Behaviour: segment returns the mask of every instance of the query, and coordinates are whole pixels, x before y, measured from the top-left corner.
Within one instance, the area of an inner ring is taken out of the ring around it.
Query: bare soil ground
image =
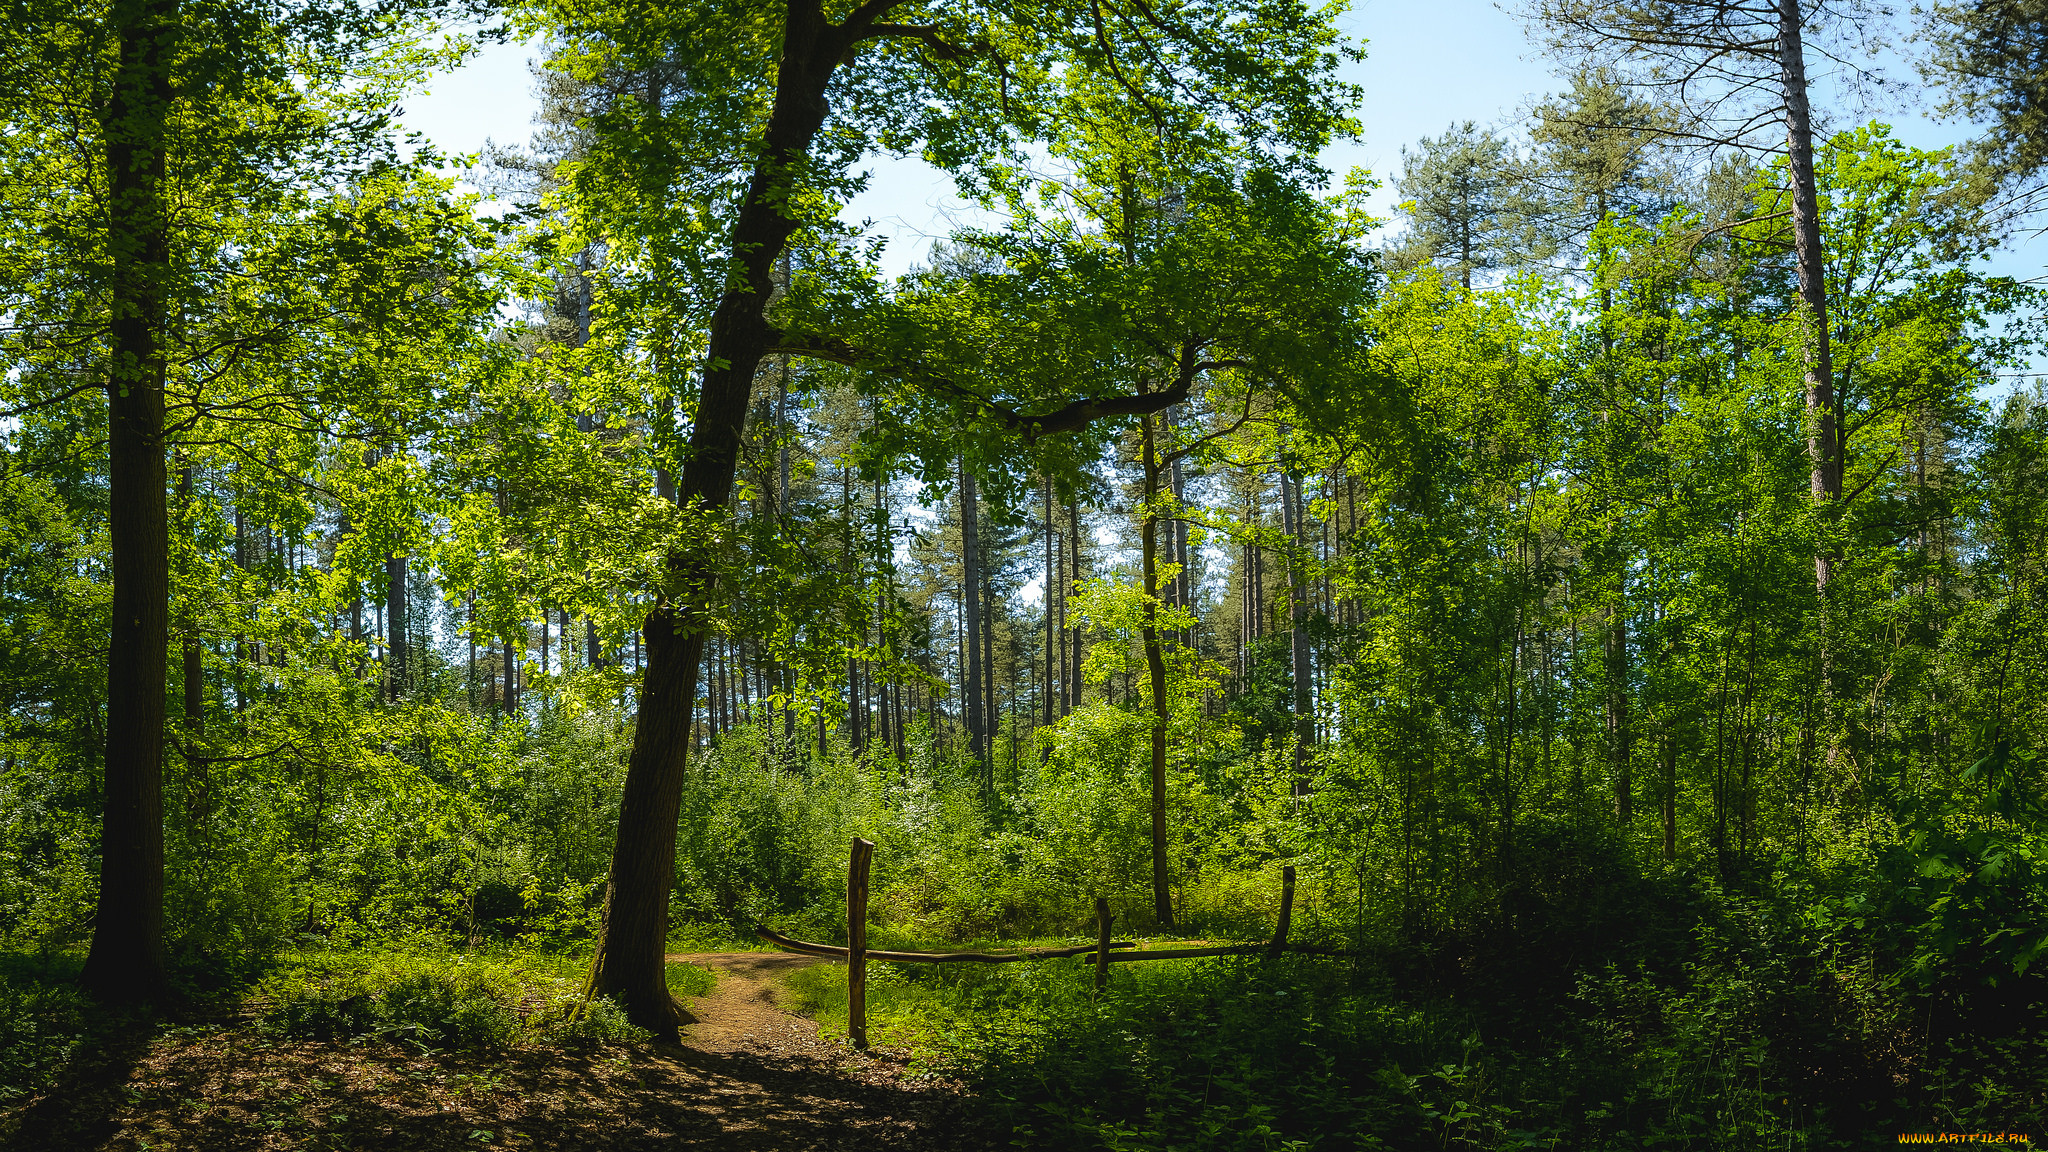
[[[778,1009],[773,992],[780,975],[817,960],[775,953],[671,955],[719,970],[719,985],[691,1005],[698,1018],[682,1044],[574,1049],[530,1047],[495,1053],[429,1054],[388,1041],[300,1042],[266,1039],[243,1021],[169,1029],[83,1054],[55,1091],[0,1112],[0,1148],[29,1152],[160,1149],[193,1152],[366,1149],[429,1152],[458,1149],[704,1149],[716,1152],[958,1148],[968,1103],[949,1081],[907,1077],[900,1053],[859,1054],[819,1037],[814,1023]]]

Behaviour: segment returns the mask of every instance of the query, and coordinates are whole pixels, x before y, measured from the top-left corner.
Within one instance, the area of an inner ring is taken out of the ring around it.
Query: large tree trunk
[[[168,296],[170,224],[163,186],[168,152],[167,127],[173,96],[171,73],[179,20],[178,0],[123,0],[107,18],[119,58],[102,126],[107,150],[109,209],[109,535],[112,584],[101,874],[92,945],[81,978],[86,989],[105,1002],[155,998],[166,987],[163,918],[162,759],[165,720],[169,582],[164,431],[165,353],[161,343]]]
[[[1144,502],[1141,518],[1141,553],[1145,600],[1142,634],[1149,678],[1153,714],[1150,735],[1150,822],[1153,890],[1156,919],[1161,926],[1172,926],[1174,922],[1169,885],[1166,809],[1167,776],[1166,772],[1169,707],[1165,664],[1158,624],[1157,504],[1160,470],[1155,444],[1154,419],[1148,415],[1141,421],[1141,434]]]
[[[704,647],[713,571],[704,558],[680,551],[669,558],[672,593],[652,607],[643,630],[647,649],[633,748],[621,798],[620,822],[592,988],[620,1002],[632,1022],[665,1037],[690,1018],[667,990],[663,959],[677,826],[697,671]],[[678,502],[710,510],[723,509],[730,499],[753,381],[775,335],[762,312],[773,291],[773,268],[797,226],[779,208],[827,112],[826,89],[833,69],[852,44],[812,2],[789,5],[775,98],[762,150],[731,235],[731,279],[711,319],[702,388],[678,482]]]

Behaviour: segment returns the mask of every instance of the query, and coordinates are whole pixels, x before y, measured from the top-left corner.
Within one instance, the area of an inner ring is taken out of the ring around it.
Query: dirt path
[[[777,1009],[773,986],[786,972],[816,961],[798,956],[745,953],[671,956],[719,970],[718,987],[692,1004],[699,1018],[684,1044],[591,1048],[522,1047],[495,1053],[426,1053],[382,1040],[308,1042],[271,1039],[242,1024],[174,1029],[81,1053],[59,1089],[0,1112],[0,1152],[141,1152],[284,1152],[453,1152],[457,1149],[522,1149],[744,1152],[946,1151],[962,1149],[970,1103],[948,1082],[905,1079],[900,1054],[859,1054],[818,1036],[815,1024]]]
[[[723,1053],[747,1051],[830,1060],[859,1060],[845,1047],[819,1038],[816,1023],[781,1010],[777,1000],[777,987],[785,974],[820,963],[822,958],[788,953],[705,953],[667,955],[666,961],[691,963],[716,971],[720,979],[708,995],[691,1000],[689,1006],[699,1021],[685,1030],[684,1044],[702,1051]]]

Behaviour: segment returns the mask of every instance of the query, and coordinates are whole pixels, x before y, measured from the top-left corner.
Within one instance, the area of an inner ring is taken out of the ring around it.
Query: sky
[[[1401,146],[1466,118],[1488,123],[1554,86],[1547,65],[1531,53],[1520,22],[1483,0],[1361,0],[1340,22],[1346,35],[1367,40],[1368,59],[1345,69],[1344,78],[1364,87],[1363,139],[1336,146],[1325,158],[1334,172],[1361,165],[1382,176],[1398,171]],[[490,45],[461,70],[428,80],[426,93],[406,101],[402,121],[451,153],[476,152],[490,139],[502,144],[526,139],[535,107],[527,44]],[[950,179],[915,158],[878,158],[868,190],[845,209],[848,221],[870,221],[874,232],[890,237],[883,264],[890,273],[899,273],[926,256],[932,239],[948,232],[955,222],[975,221],[975,208],[953,195]],[[1395,200],[1390,186],[1382,189],[1376,209],[1390,215]]]
[[[1401,148],[1465,120],[1498,125],[1543,95],[1566,86],[1519,19],[1487,0],[1358,0],[1339,21],[1344,34],[1366,43],[1366,59],[1345,67],[1342,77],[1363,89],[1360,138],[1335,145],[1324,157],[1327,168],[1338,174],[1362,166],[1384,181],[1371,206],[1378,216],[1393,217],[1396,199],[1391,179],[1401,170]],[[488,141],[513,144],[528,137],[535,108],[528,44],[488,45],[463,68],[428,80],[425,93],[406,101],[400,120],[450,153],[480,152]],[[975,207],[955,196],[949,179],[915,158],[876,158],[867,190],[846,207],[842,217],[888,239],[882,267],[893,276],[926,258],[931,242],[957,225],[981,222]],[[1895,106],[1840,117],[1850,123],[1872,114],[1893,124],[1903,142],[1928,149],[1959,142],[1967,136],[1966,126],[1936,123],[1914,108]],[[2037,240],[1994,257],[1989,271],[2024,279],[2040,276],[2048,259],[2048,241]],[[1020,592],[1026,600],[1038,598],[1037,580]],[[1893,60],[1889,68],[1895,76],[1909,76],[1908,70]]]
[[[1464,120],[1495,124],[1564,85],[1518,18],[1488,0],[1357,0],[1339,22],[1346,35],[1366,43],[1366,60],[1345,67],[1343,77],[1363,88],[1362,137],[1333,146],[1324,159],[1334,173],[1362,166],[1385,181],[1372,206],[1381,217],[1392,216],[1396,199],[1391,180],[1400,170],[1402,148]],[[407,100],[401,120],[451,153],[476,152],[489,140],[509,144],[527,138],[535,108],[527,44],[489,45],[464,68],[428,80],[426,93]],[[889,238],[883,265],[893,275],[924,259],[932,239],[977,218],[975,208],[955,196],[949,179],[916,159],[877,157],[869,187],[842,214],[851,222],[868,221],[871,231]],[[1895,106],[1874,111],[1896,127],[1902,140],[1919,147],[1936,147],[1961,141],[1967,133],[1964,126],[1935,123],[1914,109]],[[1994,271],[2023,278],[2037,277],[2048,262],[2048,243],[2037,242],[1995,259]],[[1911,71],[1892,60],[1891,74],[1909,80]]]

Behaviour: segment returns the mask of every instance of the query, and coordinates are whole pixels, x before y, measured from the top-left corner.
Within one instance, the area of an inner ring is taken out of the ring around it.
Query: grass
[[[666,983],[672,995],[693,997],[706,995],[718,981],[718,975],[708,968],[687,962],[669,962],[666,966]]]
[[[1028,1034],[1062,1003],[1093,1000],[1093,960],[1086,957],[1001,964],[898,964],[872,961],[867,967],[867,1019],[871,1044],[908,1050],[922,1067],[953,1066],[970,1057],[994,1034]],[[798,970],[787,977],[791,1008],[817,1020],[824,1034],[844,1037],[847,1023],[848,968],[835,962]],[[876,949],[916,951],[1008,951],[1071,946],[1088,942],[1072,938],[988,940],[934,944],[901,931],[871,927],[869,945]],[[1182,968],[1197,961],[1161,961],[1112,966],[1113,989],[1153,979],[1147,972],[1163,967]],[[1205,943],[1177,938],[1142,941],[1149,947],[1183,946]]]

